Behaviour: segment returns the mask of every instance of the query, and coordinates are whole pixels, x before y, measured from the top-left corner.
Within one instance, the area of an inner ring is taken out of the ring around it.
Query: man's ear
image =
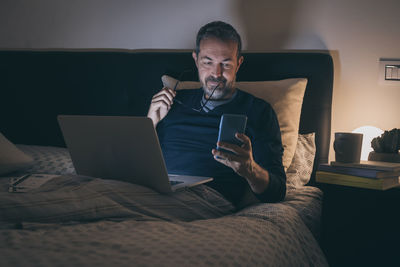
[[[192,56],[194,60],[197,67],[198,67],[197,58],[197,56],[196,51],[193,51],[192,54]]]
[[[238,65],[236,71],[236,73],[239,69],[244,60],[244,58],[245,57],[241,56],[240,57],[238,60]]]

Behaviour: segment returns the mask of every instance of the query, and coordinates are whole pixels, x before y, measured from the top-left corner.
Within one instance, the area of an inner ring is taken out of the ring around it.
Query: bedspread
[[[233,205],[213,189],[203,185],[181,190],[172,194],[160,194],[150,188],[126,182],[75,175],[61,175],[55,177],[38,188],[26,193],[8,193],[8,178],[1,178],[0,183],[2,189],[0,193],[0,227],[7,228],[22,227],[27,223],[59,223],[75,221],[84,222],[110,218],[134,218],[138,220],[158,220],[171,221],[176,220],[189,221],[199,219],[215,218],[232,213],[234,209]]]
[[[93,223],[58,226],[32,231],[28,230],[0,230],[1,248],[4,254],[2,266],[52,266],[59,265],[75,266],[92,265],[103,266],[218,266],[222,265],[239,266],[326,266],[327,264],[319,247],[300,219],[287,210],[269,210],[267,215],[262,218],[242,216],[229,216],[217,219],[199,220],[191,222],[165,222],[125,220],[120,222],[104,221]]]
[[[318,188],[306,186],[287,193],[285,201],[278,203],[259,203],[238,211],[216,191],[204,185],[188,189],[168,195],[163,195],[145,187],[125,182],[76,175],[66,148],[61,148],[19,145],[19,148],[34,158],[35,164],[27,173],[38,173],[61,174],[29,193],[8,193],[9,178],[0,178],[0,238],[1,266],[115,266],[208,266],[212,265],[261,266],[327,266],[326,258],[318,245],[321,209],[322,193]]]
[[[296,206],[306,198],[298,194],[292,196],[292,200],[280,203],[261,203],[232,214],[230,203],[220,198],[219,194],[206,186],[201,186],[174,196],[161,195],[145,187],[122,182],[72,175],[62,175],[41,186],[36,192],[19,194],[4,192],[6,177],[0,180],[3,188],[0,198],[0,216],[2,228],[0,232],[0,250],[2,254],[1,266],[52,266],[91,265],[108,266],[113,265],[166,266],[245,265],[280,266],[326,266],[327,262],[314,236],[297,211]],[[304,189],[303,194],[311,194],[312,189]]]

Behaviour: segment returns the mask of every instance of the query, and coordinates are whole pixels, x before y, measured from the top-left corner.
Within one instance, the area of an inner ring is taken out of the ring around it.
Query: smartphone
[[[245,133],[246,126],[247,122],[247,116],[239,114],[223,114],[221,117],[219,128],[218,141],[230,143],[235,144],[240,146],[243,143],[235,137],[236,132],[237,133]],[[217,146],[217,150],[223,151],[231,153],[230,151],[227,151]]]

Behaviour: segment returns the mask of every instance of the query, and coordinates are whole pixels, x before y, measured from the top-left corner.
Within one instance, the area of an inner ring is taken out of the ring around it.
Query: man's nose
[[[216,77],[221,77],[223,72],[222,64],[215,64],[215,68],[214,66],[213,72],[212,74]]]

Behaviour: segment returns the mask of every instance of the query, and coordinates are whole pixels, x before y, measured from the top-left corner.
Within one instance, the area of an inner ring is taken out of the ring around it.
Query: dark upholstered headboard
[[[129,115],[146,115],[151,96],[162,88],[161,75],[166,74],[176,77],[185,69],[196,69],[190,51],[143,52],[139,51],[0,51],[0,87],[1,91],[0,104],[0,131],[14,143],[44,145],[65,146],[56,119],[57,114]],[[331,112],[333,77],[333,64],[331,56],[326,53],[318,53],[304,52],[290,52],[244,53],[245,60],[237,76],[237,81],[251,81],[274,80],[297,77],[304,77],[308,79],[302,110],[300,126],[300,133],[316,132],[316,140],[317,148],[316,163],[327,162],[329,152],[331,121]],[[197,80],[197,75],[195,71],[185,74],[184,80]]]

